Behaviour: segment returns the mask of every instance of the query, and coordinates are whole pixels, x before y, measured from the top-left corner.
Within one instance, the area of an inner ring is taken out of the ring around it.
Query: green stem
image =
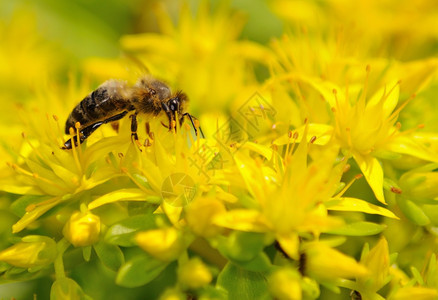
[[[64,278],[66,277],[65,274],[64,266],[63,261],[63,255],[70,245],[70,243],[64,238],[57,243],[57,247],[58,253],[57,251],[57,256],[54,262],[55,273],[57,279]]]
[[[200,256],[202,257],[210,263],[215,265],[222,269],[226,264],[228,262],[227,259],[222,256],[219,252],[219,251],[211,247],[209,243],[205,240],[201,238],[196,238],[190,246],[189,248]]]

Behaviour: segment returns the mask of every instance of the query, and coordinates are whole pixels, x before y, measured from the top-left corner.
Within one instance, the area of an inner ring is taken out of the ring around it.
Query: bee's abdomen
[[[123,99],[121,95],[115,91],[111,91],[109,92],[106,86],[101,86],[87,96],[73,109],[66,122],[65,131],[68,135],[70,126],[74,128],[77,121],[81,124],[80,129],[92,124],[109,118],[125,110],[129,109],[129,102]]]

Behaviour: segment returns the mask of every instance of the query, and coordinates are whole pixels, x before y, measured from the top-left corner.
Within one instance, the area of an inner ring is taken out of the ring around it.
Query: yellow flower
[[[69,220],[64,227],[63,232],[64,235],[67,240],[76,247],[81,247],[88,246],[93,244],[99,240],[100,230],[101,225],[99,216],[89,213],[76,212],[71,215]]]
[[[396,123],[399,112],[408,102],[404,102],[399,108],[395,109],[399,99],[399,89],[398,84],[383,88],[374,94],[370,99],[366,100],[366,83],[359,99],[352,105],[347,94],[340,96],[339,93],[335,93],[335,101],[329,101],[333,109],[335,118],[334,135],[343,148],[349,151],[359,166],[372,189],[376,197],[380,202],[385,203],[383,192],[383,171],[377,157],[391,158],[392,153],[396,153],[412,155],[426,160],[437,161],[437,156],[427,149],[417,144],[404,133],[400,131],[400,123]]]
[[[347,47],[355,51],[356,56],[388,56],[406,60],[433,52],[433,41],[437,37],[436,22],[437,16],[436,3],[432,0],[422,0],[417,2],[390,0],[382,2],[378,0],[340,1],[332,1],[274,0],[272,5],[277,14],[289,23],[295,31],[301,30],[311,33],[315,33],[323,36],[328,35],[330,39],[337,42],[337,51],[341,52]],[[374,34],[379,31],[378,37]],[[387,22],[390,17],[392,22]]]
[[[225,208],[224,204],[220,201],[214,198],[207,197],[203,198],[198,198],[190,203],[186,208],[186,218],[187,224],[193,232],[197,235],[208,238],[209,237],[214,237],[222,232],[222,228],[218,226],[213,223],[214,217],[217,215],[225,212]]]
[[[182,234],[176,229],[172,227],[167,228],[150,230],[143,232],[141,232],[136,235],[136,241],[141,249],[147,252],[151,255],[163,261],[171,261],[176,259],[181,253],[184,249],[184,243]]]
[[[365,276],[358,278],[357,280],[360,291],[366,291],[366,293],[372,293],[376,292],[389,282],[390,278],[389,274],[390,268],[390,261],[389,257],[388,244],[385,238],[381,238],[377,245],[373,249],[363,252],[360,262],[369,270],[369,273]]]
[[[307,164],[309,147],[317,147],[306,142],[309,126],[305,125],[299,146],[294,150],[299,134],[298,130],[288,135],[289,142],[286,147],[284,160],[274,149],[246,142],[240,150],[233,155],[237,170],[227,175],[229,182],[237,187],[244,186],[253,199],[242,204],[242,208],[231,209],[214,217],[214,223],[224,227],[243,231],[266,232],[274,233],[276,239],[282,248],[291,258],[299,259],[299,235],[309,233],[318,238],[321,232],[325,232],[338,228],[344,224],[342,219],[330,215],[327,210],[342,211],[359,211],[396,218],[393,213],[385,209],[355,198],[342,197],[343,191],[335,195],[347,162],[344,158],[340,163],[335,163],[338,152],[337,146],[325,149],[324,153],[318,152],[311,163]],[[264,163],[257,159],[248,158],[244,153],[247,149],[259,154],[272,161],[268,163]],[[236,178],[236,173],[242,176]],[[312,142],[317,142],[312,138]]]
[[[401,288],[388,298],[390,300],[404,300],[415,299],[413,298],[420,300],[431,300],[435,299],[438,295],[438,291],[435,289],[428,288],[422,287],[408,287],[410,286]]]
[[[21,239],[23,240],[0,252],[0,260],[14,266],[24,268],[28,268],[48,265],[54,261],[57,253],[55,240],[44,236],[27,236]]]
[[[269,55],[268,51],[262,46],[249,41],[240,41],[238,38],[245,19],[239,14],[231,13],[226,4],[220,4],[212,14],[208,1],[202,1],[199,6],[196,15],[192,15],[188,5],[182,5],[177,26],[174,25],[170,16],[159,4],[155,8],[162,34],[149,33],[124,36],[121,40],[122,47],[127,51],[134,54],[145,65],[149,72],[160,78],[164,79],[173,86],[180,88],[188,94],[193,105],[192,109],[196,113],[201,107],[204,112],[224,109],[234,98],[237,91],[249,83],[255,83],[255,78],[247,71],[246,64],[252,60],[263,63]]]
[[[271,295],[276,299],[287,300],[298,300],[302,299],[302,291],[300,279],[300,275],[296,271],[289,269],[280,269],[271,274],[268,280]]]
[[[352,258],[337,250],[336,250],[321,242],[313,242],[305,245],[304,250],[304,266],[302,266],[305,274],[309,274],[309,276],[325,281],[332,281],[341,278],[345,278],[362,277],[367,275],[369,271],[363,264],[357,262]]]
[[[181,265],[178,270],[178,279],[181,284],[185,287],[195,290],[201,288],[205,286],[211,282],[213,278],[211,273],[207,266],[198,258],[193,258]]]

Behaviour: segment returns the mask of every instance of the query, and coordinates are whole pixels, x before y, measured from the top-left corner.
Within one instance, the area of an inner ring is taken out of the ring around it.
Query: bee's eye
[[[178,109],[178,101],[175,99],[171,99],[168,103],[168,105],[171,111],[177,111]]]

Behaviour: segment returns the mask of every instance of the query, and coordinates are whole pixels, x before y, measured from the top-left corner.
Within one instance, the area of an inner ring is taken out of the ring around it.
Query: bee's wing
[[[129,53],[125,53],[124,52],[123,57],[127,62],[128,73],[135,75],[136,78],[144,76],[146,74],[151,74],[149,69],[141,59],[134,55]]]

